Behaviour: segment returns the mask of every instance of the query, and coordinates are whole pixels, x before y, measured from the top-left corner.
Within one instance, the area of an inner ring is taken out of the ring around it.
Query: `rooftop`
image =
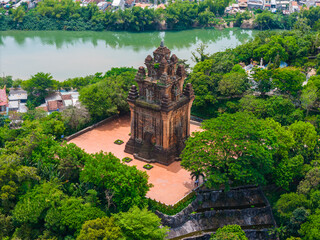
[[[48,111],[57,111],[57,110],[62,108],[63,107],[63,103],[62,100],[52,100],[54,101],[50,101],[46,102],[48,103]]]
[[[0,106],[3,106],[8,104],[8,99],[6,93],[6,89],[5,87],[2,89],[0,89]]]
[[[149,182],[154,185],[147,194],[147,197],[151,198],[166,204],[174,204],[186,195],[195,187],[189,172],[184,169],[180,166],[180,162],[174,162],[168,166],[156,163],[151,163],[155,167],[147,171],[142,167],[147,163],[142,161],[134,159],[133,156],[124,152],[125,144],[129,139],[130,127],[130,116],[124,116],[102,125],[79,136],[71,140],[70,142],[75,144],[89,153],[94,153],[102,151],[107,152],[111,152],[120,159],[127,157],[133,158],[134,160],[127,164],[131,166],[137,166],[138,170],[146,171],[149,176]],[[191,132],[197,131],[201,131],[199,126],[191,124]],[[117,138],[125,142],[120,145],[113,144]]]

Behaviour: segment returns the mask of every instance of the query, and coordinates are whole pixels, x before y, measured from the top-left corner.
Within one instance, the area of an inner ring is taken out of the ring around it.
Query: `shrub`
[[[147,164],[142,167],[148,170],[152,169],[154,167],[152,165],[148,164]]]
[[[119,139],[117,139],[114,143],[118,145],[120,145],[124,143],[125,142]]]
[[[126,157],[122,159],[122,161],[128,163],[132,161],[134,159],[127,157]]]

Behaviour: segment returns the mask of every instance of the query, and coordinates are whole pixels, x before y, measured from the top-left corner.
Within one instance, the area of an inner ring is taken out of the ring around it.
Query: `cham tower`
[[[131,136],[125,147],[125,152],[132,154],[138,159],[149,162],[156,162],[167,165],[173,162],[180,154],[184,147],[184,143],[190,134],[190,114],[194,96],[192,85],[188,83],[184,89],[183,88],[186,73],[183,65],[177,66],[178,59],[175,54],[171,55],[171,51],[162,43],[153,53],[153,59],[149,54],[145,60],[146,69],[141,66],[135,78],[139,88],[139,92],[136,86],[132,86],[127,99],[131,112]]]

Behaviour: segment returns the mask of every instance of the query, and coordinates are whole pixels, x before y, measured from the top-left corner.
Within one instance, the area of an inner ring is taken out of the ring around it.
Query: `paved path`
[[[180,162],[175,162],[168,166],[165,166],[157,163],[151,164],[155,167],[147,171],[142,167],[147,163],[135,159],[127,165],[134,165],[140,170],[146,171],[149,176],[149,182],[154,185],[147,194],[148,197],[169,205],[175,203],[183,197],[194,188],[194,182],[191,180],[189,172],[185,170],[180,166]],[[129,139],[130,127],[130,116],[125,116],[105,124],[79,136],[70,141],[89,153],[93,153],[101,151],[107,152],[111,152],[120,159],[127,157],[133,158],[133,156],[124,152],[125,144]],[[191,124],[191,130],[192,132],[200,130],[201,127]],[[113,144],[116,139],[124,140],[124,144],[120,145]]]

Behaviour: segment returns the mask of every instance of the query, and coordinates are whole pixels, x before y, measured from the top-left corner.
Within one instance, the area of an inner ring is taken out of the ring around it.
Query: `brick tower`
[[[147,68],[147,74],[144,67],[140,66],[135,79],[139,88],[139,92],[136,86],[132,86],[127,100],[130,106],[131,114],[131,136],[125,147],[125,152],[133,154],[135,158],[149,162],[158,162],[165,165],[172,163],[180,154],[184,147],[184,142],[190,134],[190,115],[192,103],[194,99],[193,89],[191,84],[187,84],[183,90],[183,86],[186,75],[185,70],[183,65],[177,66],[178,59],[174,53],[171,57],[171,52],[161,41],[161,45],[153,53],[153,59],[149,54],[145,60],[145,64]]]

